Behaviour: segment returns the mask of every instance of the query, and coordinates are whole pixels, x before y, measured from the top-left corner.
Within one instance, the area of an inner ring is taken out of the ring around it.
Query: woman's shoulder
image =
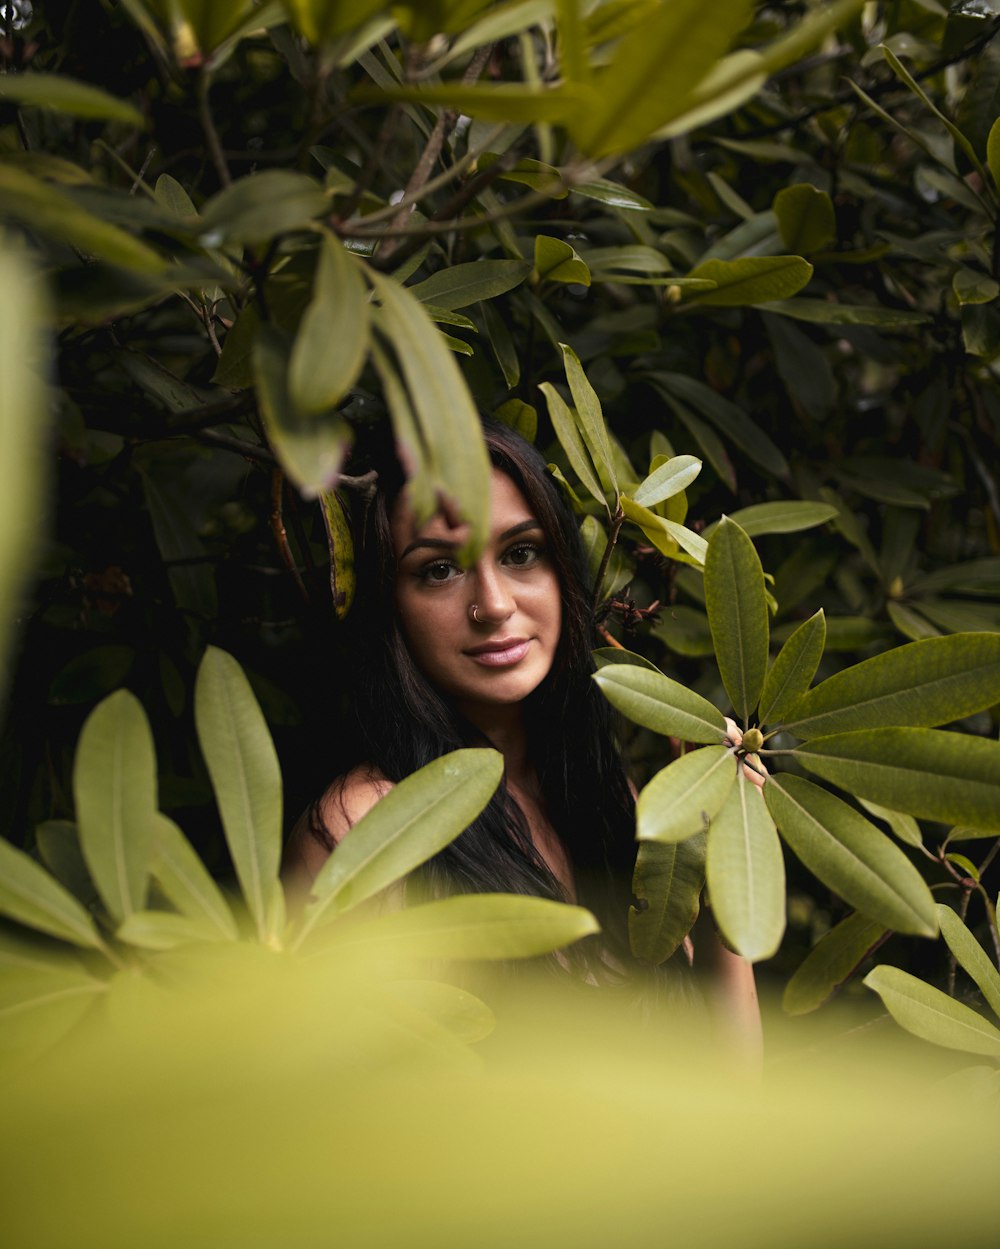
[[[377,769],[368,765],[359,765],[335,779],[322,795],[307,807],[294,826],[286,848],[285,869],[294,874],[302,872],[313,878],[335,847],[347,833],[394,785]]]

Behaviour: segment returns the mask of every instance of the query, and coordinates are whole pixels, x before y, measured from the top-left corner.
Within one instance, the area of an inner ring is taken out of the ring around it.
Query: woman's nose
[[[476,587],[476,615],[479,622],[501,623],[509,618],[516,610],[516,603],[506,579],[501,571],[494,565],[484,564],[477,566]]]

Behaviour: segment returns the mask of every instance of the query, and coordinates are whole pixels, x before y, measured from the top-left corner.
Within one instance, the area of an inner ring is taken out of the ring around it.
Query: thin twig
[[[619,504],[613,517],[608,539],[594,584],[593,593],[593,604],[595,609],[601,600],[601,593],[614,548],[617,542],[619,533],[625,518],[625,513]]]

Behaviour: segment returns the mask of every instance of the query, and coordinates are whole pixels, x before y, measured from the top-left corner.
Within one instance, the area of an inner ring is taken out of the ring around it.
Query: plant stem
[[[624,512],[619,504],[613,517],[608,540],[604,551],[595,582],[593,592],[593,605],[595,609],[601,601],[601,594],[611,557],[618,538],[619,533],[625,518]]]

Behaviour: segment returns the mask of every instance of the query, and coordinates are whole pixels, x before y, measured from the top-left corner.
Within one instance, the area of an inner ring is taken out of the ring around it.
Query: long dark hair
[[[546,534],[547,554],[557,574],[562,594],[562,630],[551,672],[524,703],[529,755],[539,780],[547,814],[572,863],[579,900],[598,916],[608,951],[621,955],[627,947],[626,932],[634,849],[634,801],[616,742],[613,713],[592,679],[593,620],[585,560],[577,524],[544,460],[532,445],[504,425],[483,420],[483,434],[492,464],[516,484]],[[379,486],[356,531],[358,585],[353,630],[357,657],[353,706],[357,722],[357,759],[394,783],[450,750],[486,743],[481,732],[459,715],[415,664],[403,634],[394,600],[396,565],[390,530],[391,510],[405,479],[392,448],[375,457]],[[534,847],[524,815],[503,781],[488,806],[466,831],[424,867],[419,876],[433,892],[511,892],[565,900],[565,891]],[[330,845],[316,808],[310,823],[314,835]]]

